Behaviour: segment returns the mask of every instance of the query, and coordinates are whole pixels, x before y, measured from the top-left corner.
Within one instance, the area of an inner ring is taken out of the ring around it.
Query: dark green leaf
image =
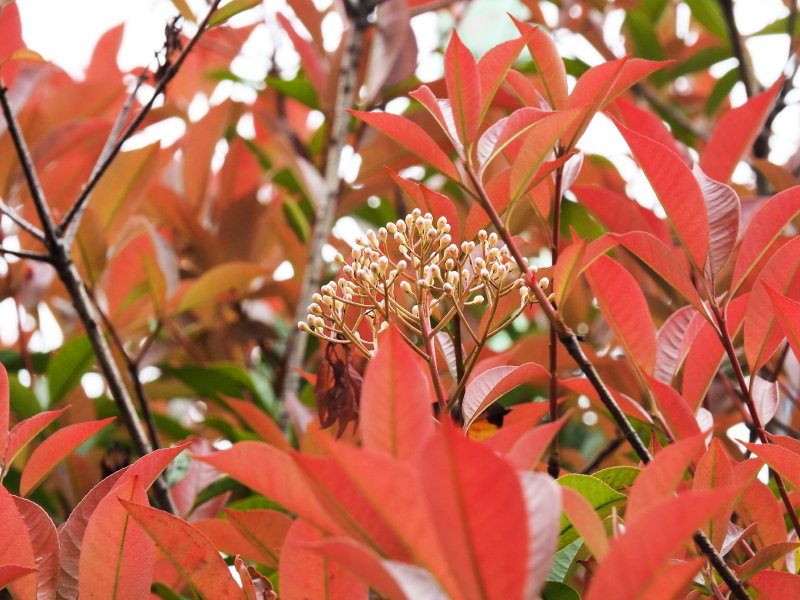
[[[557,582],[563,582],[566,578],[572,566],[579,551],[583,545],[583,539],[579,538],[557,552],[554,558],[547,580]]]
[[[734,67],[719,79],[713,88],[706,102],[705,111],[707,115],[713,115],[728,96],[735,85],[739,80],[739,74],[738,67]]]
[[[580,596],[577,591],[563,583],[558,582],[548,581],[545,586],[542,592],[542,600],[580,600]]]
[[[722,39],[728,39],[728,32],[724,17],[720,7],[716,0],[686,0],[686,4],[690,7],[693,17],[711,33]]]
[[[22,385],[19,381],[17,375],[9,372],[9,384],[10,406],[11,410],[21,418],[25,419],[39,413],[42,409],[35,395],[31,389]]]
[[[275,77],[268,77],[266,80],[267,85],[285,96],[292,98],[312,109],[319,110],[319,102],[315,88],[307,78],[298,78],[288,80]]]

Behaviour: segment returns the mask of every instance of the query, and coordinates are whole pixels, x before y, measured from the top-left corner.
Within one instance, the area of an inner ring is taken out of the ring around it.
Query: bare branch
[[[15,250],[0,246],[0,252],[21,258],[53,264],[53,260],[50,255],[36,252],[21,250]]]
[[[44,233],[39,229],[19,215],[10,207],[0,200],[0,213],[5,215],[22,229],[38,240],[44,242],[45,238]]]

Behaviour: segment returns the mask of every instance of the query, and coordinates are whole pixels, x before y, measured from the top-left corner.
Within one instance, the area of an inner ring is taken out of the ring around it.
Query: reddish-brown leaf
[[[225,402],[232,408],[234,412],[242,421],[262,438],[262,440],[273,445],[282,450],[289,451],[291,447],[277,424],[266,413],[251,402],[230,398],[225,398]]]
[[[720,273],[727,262],[733,250],[738,236],[741,214],[741,202],[736,192],[729,186],[713,179],[706,175],[696,163],[691,171],[698,182],[707,209],[709,230],[709,242],[707,268],[711,275],[711,281]]]
[[[702,272],[706,262],[709,244],[709,227],[706,206],[701,190],[692,172],[676,154],[661,144],[634,131],[616,122],[617,127],[627,142],[635,158],[643,170],[673,226],[682,245],[698,270]]]
[[[765,285],[779,323],[796,357],[800,357],[800,302],[795,301],[780,294],[769,286]]]
[[[280,561],[279,576],[281,587],[281,600],[364,600],[368,599],[368,589],[365,583],[355,578],[339,566],[314,550],[310,545],[324,541],[324,536],[322,532],[299,518],[294,522],[287,535]]]
[[[240,531],[228,520],[216,518],[206,518],[195,521],[191,524],[209,539],[217,550],[230,556],[235,555],[240,555],[250,560],[277,569],[278,561],[278,555],[274,550],[270,553],[264,552],[262,548],[257,545]]]
[[[383,112],[369,112],[349,111],[355,116],[377,129],[408,150],[453,180],[460,181],[458,173],[448,156],[420,126],[402,116]]]
[[[204,597],[222,600],[242,600],[245,595],[235,582],[222,558],[206,536],[183,520],[163,511],[120,499],[119,501],[156,544],[189,583]]]
[[[25,466],[22,473],[20,483],[20,493],[24,496],[34,489],[54,467],[77,447],[112,421],[114,416],[106,419],[70,425],[58,430],[35,449]]]
[[[79,567],[78,587],[80,599],[136,599],[147,595],[152,579],[155,547],[153,542],[137,523],[131,520],[129,514],[121,504],[119,500],[132,501],[138,504],[147,504],[147,494],[140,479],[135,476],[126,478],[101,500],[89,520],[82,540]]]
[[[655,330],[643,292],[633,276],[617,262],[606,256],[601,256],[586,270],[587,278],[603,315],[629,359],[645,373],[652,374],[655,362],[656,350]]]
[[[285,514],[277,511],[266,509],[255,509],[251,510],[225,510],[228,521],[265,554],[271,557],[276,566],[281,547],[292,522],[291,518]]]
[[[36,569],[37,565],[27,527],[20,513],[14,496],[9,493],[4,487],[0,485],[0,540],[4,540],[0,545],[0,565],[16,565],[27,568]],[[35,573],[19,577],[9,586],[19,600],[35,600],[37,596],[37,578]]]
[[[740,442],[752,452],[767,463],[772,468],[793,485],[796,489],[800,489],[800,455],[799,455],[784,447],[774,444],[761,444]]]
[[[37,592],[37,599],[44,599],[55,598],[59,571],[59,551],[58,534],[52,520],[42,507],[35,503],[21,497],[13,497],[19,514],[26,528],[36,566]]]
[[[510,390],[522,384],[549,377],[548,371],[543,367],[535,363],[526,363],[519,366],[502,366],[493,368],[483,372],[476,377],[467,385],[462,406],[462,414],[465,431],[494,402]]]
[[[777,93],[783,84],[783,78],[779,78],[769,89],[749,99],[745,104],[727,111],[718,121],[702,154],[699,167],[710,177],[718,181],[728,182],[736,166],[747,154],[761,131],[772,106]]]
[[[378,351],[368,364],[365,372],[360,405],[362,442],[366,449],[387,454],[399,460],[413,460],[420,446],[433,431],[432,399],[428,380],[417,356],[407,345],[396,328],[392,326],[379,337]]]
[[[783,600],[800,597],[800,576],[795,574],[783,571],[769,570],[762,570],[749,579],[748,584],[754,588],[759,594],[759,599],[770,600]]]

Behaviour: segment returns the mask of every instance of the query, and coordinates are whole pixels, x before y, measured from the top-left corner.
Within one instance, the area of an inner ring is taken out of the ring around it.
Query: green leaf
[[[196,507],[215,497],[227,492],[243,488],[242,484],[232,478],[227,476],[223,476],[209,485],[200,492],[195,499],[194,503],[194,507]]]
[[[218,25],[226,21],[235,15],[262,4],[262,0],[232,0],[216,10],[209,20],[209,27]]]
[[[615,466],[598,471],[592,474],[592,476],[602,481],[616,491],[623,493],[632,486],[642,469],[630,466]]]
[[[292,229],[299,239],[304,243],[308,242],[310,235],[310,225],[298,204],[290,198],[283,199],[282,206],[285,218]]]
[[[48,406],[52,406],[63,398],[79,383],[82,376],[90,369],[95,359],[90,341],[84,336],[80,336],[65,343],[47,365],[47,377],[49,389],[49,402]]]
[[[710,46],[699,50],[669,71],[669,78],[673,80],[679,77],[704,70],[715,64],[731,57],[732,55],[730,48],[725,46]]]
[[[658,39],[652,19],[638,11],[632,11],[627,13],[625,23],[629,31],[634,50],[635,56],[655,60],[664,60],[664,52]]]
[[[732,89],[739,80],[739,74],[738,67],[734,67],[721,77],[714,86],[706,101],[705,111],[707,115],[713,115],[717,110],[730,93]]]
[[[579,551],[583,545],[583,539],[579,538],[557,552],[554,558],[547,580],[555,582],[563,582],[566,578],[572,566]]]
[[[180,12],[181,16],[188,21],[194,23],[197,21],[195,16],[188,4],[185,0],[171,0],[176,9]]]
[[[788,17],[783,17],[771,23],[750,36],[772,35],[779,34],[787,34],[788,30]],[[795,21],[794,35],[796,36],[800,34],[800,20]]]
[[[319,110],[319,100],[315,89],[312,83],[306,78],[297,77],[291,80],[283,79],[276,77],[267,77],[266,82],[268,86],[274,89],[283,95],[294,99],[310,108]]]
[[[17,375],[10,373],[8,374],[9,383],[10,409],[24,420],[41,412],[42,408],[32,390],[20,383]]]
[[[164,600],[190,600],[188,597],[178,594],[162,582],[154,582],[151,587],[151,592],[155,595]]]
[[[577,474],[568,474],[561,477],[556,481],[561,485],[574,489],[588,500],[601,519],[609,515],[614,507],[625,501],[628,498],[599,479],[589,475]],[[566,517],[562,515],[561,526],[561,535],[559,541],[559,548],[562,548],[579,537],[573,526]]]
[[[577,591],[563,583],[558,582],[548,581],[545,586],[542,592],[542,600],[580,600],[580,596]]]
[[[728,31],[723,14],[716,0],[686,0],[686,4],[690,7],[693,17],[711,33],[722,39],[728,40]]]
[[[8,372],[16,372],[23,368],[27,368],[18,352],[7,350],[0,350],[0,362],[4,365]],[[49,353],[33,352],[30,357],[34,371],[41,373],[45,371],[50,357]]]

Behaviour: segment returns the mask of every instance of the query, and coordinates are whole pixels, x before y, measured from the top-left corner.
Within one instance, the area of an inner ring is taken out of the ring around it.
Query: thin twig
[[[748,99],[757,93],[757,83],[753,77],[742,41],[741,36],[735,21],[733,5],[733,0],[719,0],[725,22],[728,30],[731,46],[734,56],[738,62],[738,68],[740,76],[740,80],[744,86]]]
[[[198,26],[197,31],[184,48],[176,60],[164,70],[156,83],[152,96],[141,109],[108,151],[104,159],[99,161],[93,170],[93,175],[84,186],[81,192],[58,227],[58,232],[64,236],[68,247],[73,240],[92,191],[120,151],[122,147],[143,121],[157,99],[165,90],[167,85],[176,74],[187,57],[204,33],[212,16],[221,0],[214,0],[202,22]]]
[[[5,215],[22,229],[41,242],[44,242],[45,237],[43,232],[32,224],[19,215],[10,207],[0,200],[0,213]]]
[[[351,24],[349,35],[341,60],[336,100],[330,116],[330,134],[326,156],[324,178],[325,191],[323,197],[317,199],[314,225],[309,246],[309,257],[303,278],[294,322],[300,322],[306,315],[305,309],[314,291],[319,287],[323,268],[322,249],[329,237],[339,197],[341,184],[339,169],[349,127],[350,116],[346,111],[354,106],[358,70],[363,47],[365,33],[369,25],[368,18],[374,6],[372,2],[360,0],[357,5],[363,9],[358,12],[347,11]],[[307,345],[307,336],[294,329],[288,340],[282,394],[284,402],[297,393],[300,382],[297,370],[302,365]]]
[[[21,258],[53,264],[53,260],[51,256],[47,254],[37,252],[21,250],[15,250],[0,246],[0,253],[7,254]]]
[[[586,464],[581,471],[581,474],[591,474],[604,460],[615,452],[625,441],[624,437],[618,436],[612,439],[595,454]]]

